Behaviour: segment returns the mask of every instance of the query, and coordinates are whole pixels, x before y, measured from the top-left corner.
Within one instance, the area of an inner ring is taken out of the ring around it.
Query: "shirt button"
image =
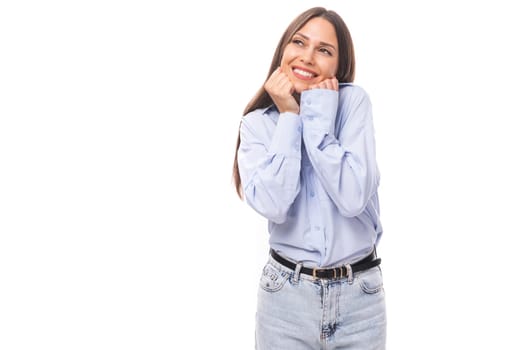
[[[315,195],[315,193],[314,192],[310,192],[310,197],[314,197]]]
[[[306,104],[309,105],[311,104],[311,99],[309,98],[306,99]]]

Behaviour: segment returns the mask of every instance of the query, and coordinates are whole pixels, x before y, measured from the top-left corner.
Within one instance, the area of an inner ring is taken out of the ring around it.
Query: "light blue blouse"
[[[328,267],[357,261],[369,254],[379,242],[382,232],[379,216],[378,186],[380,177],[376,161],[374,131],[371,104],[367,93],[360,87],[353,84],[340,84],[339,91],[323,89],[306,90],[301,96],[299,115],[288,112],[280,114],[275,106],[253,111],[242,118],[240,131],[241,141],[238,153],[238,163],[245,200],[256,211],[268,219],[269,243],[271,247],[290,259],[303,262],[305,266]]]

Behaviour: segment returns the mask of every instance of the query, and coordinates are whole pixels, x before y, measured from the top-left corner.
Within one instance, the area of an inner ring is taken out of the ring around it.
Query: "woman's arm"
[[[379,182],[379,174],[376,162],[374,133],[371,104],[366,92],[357,86],[351,86],[338,91],[323,89],[308,90],[302,94],[300,110],[303,121],[303,139],[304,145],[313,167],[323,187],[342,215],[349,217],[359,215],[365,208],[372,195],[376,193]],[[341,119],[337,137],[335,125],[338,108]]]
[[[274,130],[268,130],[274,125],[267,119],[270,118],[255,111],[243,118],[240,129],[241,142],[238,152],[238,162],[241,181],[246,202],[254,209],[269,220],[278,223],[283,223],[286,219],[287,212],[294,201],[300,189],[301,137],[301,118],[295,113],[281,113]]]

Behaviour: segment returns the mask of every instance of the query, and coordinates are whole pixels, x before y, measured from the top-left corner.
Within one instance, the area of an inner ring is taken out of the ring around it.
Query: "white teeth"
[[[312,78],[313,76],[313,74],[299,69],[294,69],[294,72],[299,74],[300,75],[301,75],[308,78]]]

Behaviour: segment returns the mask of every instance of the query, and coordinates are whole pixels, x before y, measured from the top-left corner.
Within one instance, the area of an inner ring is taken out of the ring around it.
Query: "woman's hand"
[[[281,68],[279,66],[272,74],[268,79],[264,85],[265,90],[270,96],[278,109],[280,113],[289,112],[299,114],[299,106],[297,102],[293,96],[294,89],[292,84],[286,74],[282,72]]]
[[[326,89],[338,91],[338,81],[335,77],[333,78],[326,79],[319,83],[310,86],[310,89]]]

